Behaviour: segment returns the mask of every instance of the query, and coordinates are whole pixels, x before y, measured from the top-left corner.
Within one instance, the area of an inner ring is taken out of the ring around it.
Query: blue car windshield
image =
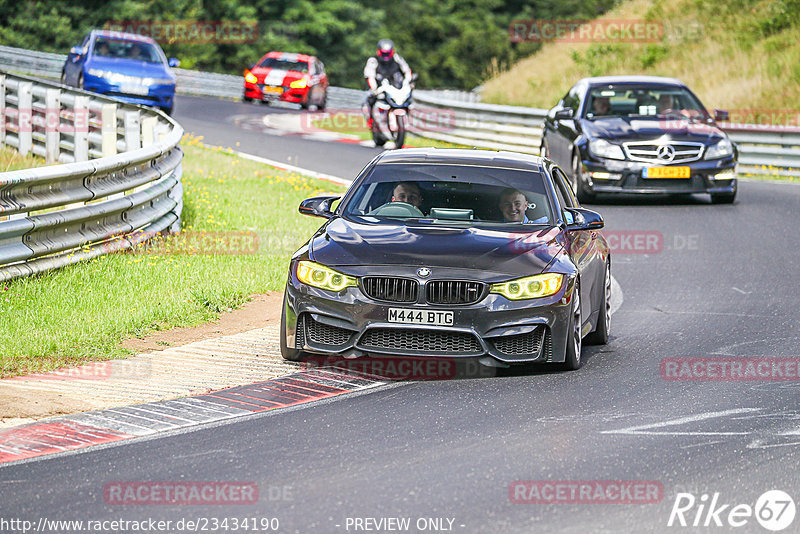
[[[94,55],[101,57],[135,60],[142,61],[148,63],[163,63],[163,56],[153,44],[112,38],[96,38],[94,48]]]
[[[540,172],[483,166],[454,165],[422,163],[415,164],[386,163],[375,166],[361,182],[342,210],[344,217],[368,222],[393,221],[412,221],[416,224],[507,225],[552,225],[553,217],[544,182],[544,177]]]

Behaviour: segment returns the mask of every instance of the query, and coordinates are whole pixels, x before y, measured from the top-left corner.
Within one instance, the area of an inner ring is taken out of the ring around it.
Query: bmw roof
[[[461,165],[496,167],[529,171],[542,171],[544,159],[538,156],[529,155],[515,152],[472,149],[411,148],[384,152],[376,160],[376,164],[405,164],[409,163]]]

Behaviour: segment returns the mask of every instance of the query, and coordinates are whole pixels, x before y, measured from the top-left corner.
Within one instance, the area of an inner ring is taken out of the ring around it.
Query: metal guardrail
[[[412,121],[414,134],[441,141],[483,148],[515,151],[533,154],[539,154],[543,124],[547,110],[523,107],[482,104],[478,93],[452,90],[418,90],[414,92],[416,108],[423,110]],[[800,177],[800,129],[741,124],[721,124],[723,128],[740,149],[740,172],[755,174],[778,174]],[[242,95],[243,81],[241,77],[182,69],[174,69],[178,78],[176,91],[181,94],[239,99]],[[4,46],[0,46],[0,69],[59,79],[66,56]],[[363,103],[366,95],[365,91],[330,86],[328,96],[328,108],[358,108]]]
[[[95,94],[0,71],[0,143],[13,147],[24,155],[31,153],[45,157],[50,166],[0,173],[0,281],[37,273],[135,246],[161,232],[179,230],[182,206],[181,163],[183,154],[178,146],[184,130],[163,113],[138,106],[127,105]]]

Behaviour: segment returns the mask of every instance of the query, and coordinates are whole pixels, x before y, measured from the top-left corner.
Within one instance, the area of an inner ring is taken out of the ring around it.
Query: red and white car
[[[326,103],[328,82],[323,63],[317,58],[309,55],[278,52],[269,52],[256,63],[244,71],[244,101],[258,100],[267,103],[277,100],[299,104],[305,109],[312,105],[324,110]]]

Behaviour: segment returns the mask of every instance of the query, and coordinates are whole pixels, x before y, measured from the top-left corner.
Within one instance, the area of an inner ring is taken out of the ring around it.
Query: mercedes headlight
[[[589,142],[589,150],[596,156],[604,158],[621,160],[625,159],[622,149],[619,145],[613,144],[603,139],[596,139]]]
[[[357,282],[356,278],[340,273],[323,265],[310,261],[303,260],[297,263],[296,273],[299,280],[303,283],[310,286],[337,292],[349,287],[357,286]]]
[[[490,292],[502,295],[510,300],[521,300],[532,299],[550,296],[556,294],[561,288],[563,283],[564,275],[555,273],[548,273],[520,278],[497,284],[492,284]]]
[[[88,69],[88,74],[95,77],[104,78],[107,74],[105,71],[98,69]]]
[[[717,143],[709,147],[705,155],[705,159],[714,159],[721,158],[729,156],[733,154],[733,145],[727,137]]]

